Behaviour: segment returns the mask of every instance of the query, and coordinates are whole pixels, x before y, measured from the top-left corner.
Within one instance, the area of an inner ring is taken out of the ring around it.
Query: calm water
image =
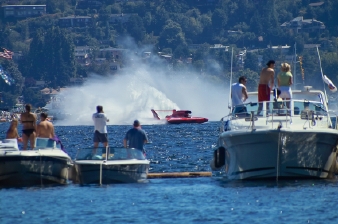
[[[204,178],[172,179],[150,179],[149,183],[137,184],[116,184],[100,186],[82,186],[76,185],[21,188],[10,188],[0,189],[0,223],[96,223],[267,223],[338,223],[337,199],[338,185],[337,180],[323,181],[316,180],[306,181],[282,181],[277,183],[273,181],[228,181],[218,177]],[[151,162],[151,172],[206,171],[210,171],[209,164],[212,154],[211,147],[216,143],[218,132],[218,122],[211,122],[203,125],[188,124],[184,125],[156,125],[142,126],[148,134],[151,144],[146,145],[147,155]],[[57,126],[56,131],[73,159],[77,149],[92,146],[92,126]],[[121,126],[108,126],[110,145],[120,146],[125,133],[131,126]],[[5,135],[8,124],[0,124],[1,137]]]

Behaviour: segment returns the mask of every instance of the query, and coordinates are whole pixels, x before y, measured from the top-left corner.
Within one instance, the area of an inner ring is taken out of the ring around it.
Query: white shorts
[[[292,94],[291,87],[289,86],[280,86],[279,89],[281,91],[280,98],[284,99],[289,98],[291,99],[292,98]]]

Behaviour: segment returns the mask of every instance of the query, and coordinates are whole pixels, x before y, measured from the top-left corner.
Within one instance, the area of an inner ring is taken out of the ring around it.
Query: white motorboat
[[[95,151],[93,148],[79,149],[77,153],[76,158],[74,161],[76,176],[74,182],[78,182],[81,184],[97,184],[122,183],[142,182],[146,180],[149,168],[150,161],[146,159],[141,150],[131,148],[115,147],[117,148],[108,147],[106,148],[97,148]]]
[[[249,103],[235,107],[230,114],[222,119],[221,131],[214,154],[214,159],[211,163],[213,169],[224,168],[227,178],[232,179],[283,178],[334,178],[337,164],[338,130],[333,128],[329,114],[326,96],[323,92],[311,90],[308,86],[303,91],[297,90],[293,92],[293,99],[278,106],[275,102],[264,102],[262,114],[257,116],[258,103]],[[257,102],[257,92],[250,92],[248,102]],[[291,109],[286,108],[288,102]]]
[[[72,166],[71,159],[69,155],[61,149],[61,144],[47,138],[36,138],[36,147],[32,150],[19,150],[17,140],[15,139],[7,139],[0,141],[0,186],[21,186],[54,184],[64,184],[68,183],[68,179],[69,167]]]

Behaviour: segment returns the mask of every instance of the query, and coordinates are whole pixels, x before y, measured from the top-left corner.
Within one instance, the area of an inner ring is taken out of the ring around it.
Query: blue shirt
[[[131,128],[126,134],[124,139],[128,141],[129,141],[129,148],[135,148],[141,150],[143,150],[143,146],[145,141],[148,141],[146,133],[141,129],[135,128]]]

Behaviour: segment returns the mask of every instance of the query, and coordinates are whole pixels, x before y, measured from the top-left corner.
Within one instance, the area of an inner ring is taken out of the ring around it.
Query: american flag
[[[4,48],[2,48],[3,50],[3,52],[0,52],[0,57],[7,59],[12,59],[13,54],[14,53]]]

